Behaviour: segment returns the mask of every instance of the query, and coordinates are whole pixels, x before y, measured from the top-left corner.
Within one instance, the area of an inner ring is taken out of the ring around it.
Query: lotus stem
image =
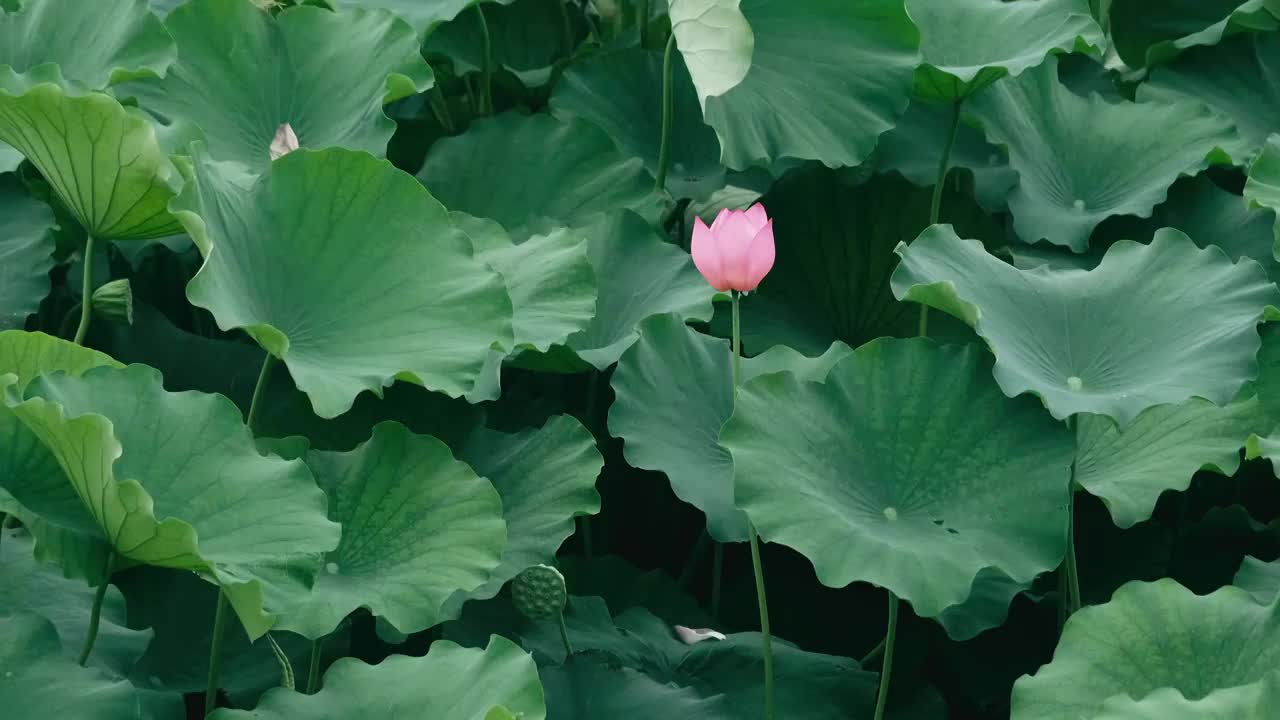
[[[884,644],[884,654],[876,706],[874,713],[874,720],[882,720],[887,704],[887,699],[890,683],[899,609],[899,600],[893,592],[888,591],[889,605],[887,629]]]
[[[929,226],[939,223],[942,196],[946,178],[950,167],[950,160],[958,133],[961,115],[962,100],[956,100],[952,106],[952,116],[947,138],[940,159],[935,183],[933,188],[930,211]],[[920,309],[919,322],[919,337],[928,337],[928,318],[929,306],[922,304]]]
[[[764,672],[765,706],[765,720],[776,720],[772,641],[766,594],[758,535],[753,523],[748,517],[747,526],[759,612],[762,641]],[[740,292],[733,291],[731,295],[732,299],[732,374],[735,399],[740,384],[741,366]]]
[[[253,393],[249,410],[246,417],[246,423],[251,432],[255,429],[262,398],[275,362],[275,357],[269,352],[265,356]]]
[[[1068,507],[1067,550],[1064,563],[1067,581],[1064,620],[1081,609],[1083,603],[1081,594],[1074,536],[1075,492],[1075,461],[1073,457],[1070,472]],[[1067,418],[1066,424],[1073,437],[1073,445],[1076,440],[1076,425],[1074,416]]]
[[[277,661],[281,669],[281,686],[291,690],[295,690],[295,677],[292,665],[287,655],[279,644],[270,633],[267,633],[266,638]]]
[[[486,17],[481,2],[473,5],[477,15],[482,42],[482,55],[481,92],[479,114],[485,115],[492,114],[494,110],[492,92],[492,74],[493,70],[492,53],[492,43]]]
[[[565,619],[563,609],[558,614],[558,621],[560,634],[566,653],[566,659],[572,656],[574,652],[569,636],[567,625]]]
[[[649,44],[649,30],[650,0],[640,0],[637,4],[637,22],[639,30],[639,46],[642,48],[647,48]]]
[[[659,191],[664,190],[668,170],[673,118],[674,90],[673,85],[673,68],[672,59],[675,48],[675,37],[674,32],[668,39],[664,53],[663,65],[662,108],[662,128],[655,188]]]
[[[103,578],[96,590],[85,641],[78,662],[81,667],[86,667],[95,643],[99,628],[101,611],[115,563],[115,551],[108,551],[103,572]]]
[[[216,708],[221,660],[221,652],[226,620],[226,611],[227,599],[224,591],[220,586],[212,631],[207,687],[205,696],[204,713],[206,717]]]
[[[307,683],[305,689],[306,694],[314,694],[318,689],[319,674],[323,638],[316,638],[312,643]]]
[[[561,0],[557,3],[561,20],[561,29],[562,53],[566,58],[571,56],[574,50],[574,35],[571,20],[567,8],[567,0]]]
[[[86,238],[84,253],[84,266],[82,276],[82,293],[80,303],[80,320],[73,341],[76,345],[82,345],[88,331],[92,315],[93,269],[93,258],[95,246],[95,239],[91,233]]]

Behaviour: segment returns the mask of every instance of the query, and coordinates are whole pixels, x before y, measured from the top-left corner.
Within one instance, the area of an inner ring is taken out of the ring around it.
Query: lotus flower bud
[[[679,638],[688,645],[693,645],[706,640],[725,640],[726,636],[722,633],[711,629],[701,628],[690,628],[683,626],[677,625],[674,629]]]
[[[512,596],[516,610],[529,619],[536,621],[556,617],[563,611],[567,604],[567,591],[564,577],[556,568],[545,565],[534,565],[521,572],[512,583]]]
[[[299,141],[290,124],[284,123],[279,126],[271,143],[269,149],[271,159],[275,160],[299,148]]]
[[[716,290],[746,292],[754,290],[772,267],[775,259],[775,251],[772,222],[761,204],[756,203],[746,211],[723,209],[709,228],[700,218],[695,218],[691,247],[692,258],[698,270]]]
[[[106,283],[96,289],[92,295],[92,308],[95,313],[102,317],[111,321],[128,325],[133,325],[133,312],[131,286],[129,279],[118,279]]]

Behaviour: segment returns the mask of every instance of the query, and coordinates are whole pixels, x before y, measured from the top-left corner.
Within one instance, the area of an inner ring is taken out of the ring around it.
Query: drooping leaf
[[[1080,412],[1108,416],[1124,429],[1146,408],[1199,396],[1221,406],[1231,400],[1242,385],[1257,376],[1256,354],[1260,343],[1256,328],[1267,307],[1280,304],[1280,294],[1259,265],[1248,258],[1233,264],[1219,248],[1200,249],[1179,230],[1162,229],[1148,246],[1124,240],[1111,246],[1096,270],[1017,269],[988,254],[978,241],[960,239],[948,225],[928,227],[910,246],[899,246],[902,261],[891,280],[895,296],[927,304],[968,322],[996,353],[995,378],[1007,396],[1035,392],[1053,415],[1061,420]]]
[[[1119,589],[1108,604],[1086,608],[1069,619],[1052,661],[1031,676],[1024,676],[1013,686],[1012,713],[1013,720],[1074,720],[1081,717],[1115,717],[1102,714],[1105,704],[1134,700],[1129,709],[1136,713],[1141,705],[1167,703],[1171,689],[1195,704],[1219,691],[1273,682],[1280,655],[1278,607],[1256,604],[1247,593],[1229,586],[1199,597],[1172,580],[1164,579],[1152,583],[1132,582]],[[1215,717],[1196,714],[1164,717]]]
[[[498,562],[507,537],[501,499],[491,483],[453,456],[446,444],[433,437],[416,435],[399,423],[389,422],[376,426],[369,441],[346,453],[312,451],[305,458],[329,500],[329,517],[342,525],[342,541],[327,557],[308,598],[279,620],[279,627],[315,640],[331,632],[353,611],[364,606],[406,634],[420,631],[440,622],[442,605],[455,591],[469,592],[484,583]]]
[[[338,660],[324,675],[321,692],[308,696],[281,687],[267,692],[253,711],[219,709],[210,716],[210,720],[348,720],[377,708],[379,720],[416,720],[425,716],[463,720],[481,719],[497,706],[523,720],[546,720],[547,716],[542,688],[533,659],[505,638],[494,636],[485,650],[464,648],[445,640],[435,641],[425,657],[394,655],[373,666],[351,657]]]
[[[0,65],[0,141],[11,145],[41,172],[70,212],[87,233],[101,240],[125,240],[161,237],[181,232],[177,222],[167,211],[177,173],[156,142],[153,126],[135,110],[125,108],[113,98],[96,92],[77,96],[63,89],[57,65],[43,65],[22,76]]]
[[[1056,58],[1049,58],[1041,67],[998,83],[970,100],[968,107],[981,124],[989,141],[1007,147],[1011,166],[1019,175],[1019,182],[1007,199],[1018,237],[1029,244],[1043,239],[1084,253],[1093,229],[1109,216],[1126,215],[1148,217],[1179,175],[1194,175],[1212,163],[1228,159],[1225,153],[1237,140],[1231,121],[1192,100],[1113,103],[1097,95],[1081,98],[1058,81]]]
[[[26,399],[10,408],[57,460],[63,473],[8,480],[6,489],[31,510],[45,517],[50,509],[66,515],[78,500],[82,510],[73,527],[112,547],[124,561],[205,572],[222,585],[251,639],[266,633],[283,604],[306,588],[319,563],[319,554],[338,545],[339,526],[325,518],[325,499],[302,462],[260,456],[237,408],[222,396],[164,391],[160,374],[143,365],[121,369],[105,367],[85,371],[81,376],[43,375],[26,388]]]
[[[98,668],[82,668],[64,653],[54,624],[34,613],[19,612],[0,616],[0,704],[8,715],[17,718],[74,718],[86,720],[142,720],[141,709],[133,688],[127,681],[118,679]]]
[[[920,28],[923,63],[915,72],[914,96],[933,102],[947,103],[960,101],[1005,76],[1015,76],[1041,63],[1048,54],[1102,48],[1105,39],[1102,31],[1090,13],[1087,0],[1042,0],[1030,3],[1006,3],[999,0],[908,0],[906,4],[912,20]]]
[[[54,265],[53,252],[55,248],[54,233],[56,222],[52,209],[25,192],[15,175],[0,175],[0,330],[22,328],[30,314],[36,311],[50,289],[49,271]]]
[[[1249,167],[1248,178],[1243,192],[1245,197],[1253,206],[1269,209],[1280,215],[1280,134],[1272,134],[1267,140],[1261,151]],[[1280,246],[1280,217],[1278,217],[1275,227],[1276,244]]]
[[[3,531],[3,545],[0,550],[0,605],[7,613],[32,612],[54,623],[66,657],[76,662],[88,632],[95,589],[82,582],[65,578],[55,566],[37,561],[33,553],[33,539],[23,531]],[[101,606],[100,624],[96,627],[97,637],[89,662],[94,666],[106,668],[118,676],[126,675],[142,655],[151,639],[152,632],[129,629],[127,622],[125,600],[118,589],[108,588]]]
[[[503,4],[490,3],[483,8],[485,23],[490,40],[490,60],[493,68],[504,68],[512,72],[527,88],[543,87],[552,79],[554,67],[565,51],[565,33],[570,32],[557,6],[564,0],[509,0]],[[428,57],[443,55],[451,61],[455,73],[459,76],[481,72],[485,66],[479,13],[473,11],[459,14],[456,18],[437,27],[428,34],[422,48]]]
[[[665,205],[638,159],[623,156],[605,132],[583,120],[562,121],[547,115],[522,115],[512,112],[476,121],[462,136],[441,139],[434,145],[418,177],[448,209],[495,220],[520,240],[527,234],[527,226],[540,218],[550,218],[564,225],[582,225],[601,213],[622,209],[634,210],[652,224],[658,220]]]
[[[1273,12],[1272,0],[1110,0],[1108,18],[1112,43],[1123,61],[1133,67],[1150,66],[1166,62],[1188,48],[1201,45],[1215,45],[1228,35],[1241,32],[1275,30],[1280,24]]]
[[[1031,582],[1017,582],[1001,571],[990,567],[981,570],[974,579],[969,595],[960,603],[944,609],[936,618],[951,639],[963,642],[974,638],[986,631],[1003,625],[1008,617],[1011,602],[1017,595],[1030,587]]]
[[[625,154],[641,158],[650,173],[657,175],[662,129],[663,57],[661,53],[634,48],[625,48],[596,54],[573,64],[557,82],[550,100],[551,111],[558,117],[579,117],[602,128]],[[674,197],[704,198],[725,184],[725,171],[719,160],[719,146],[714,131],[703,122],[696,93],[681,54],[672,54],[673,118],[669,143],[669,169],[666,185]]]
[[[1233,580],[1233,585],[1241,588],[1253,596],[1256,601],[1264,605],[1272,605],[1280,596],[1280,561],[1265,562],[1253,557],[1245,557]]]
[[[336,13],[318,7],[294,7],[273,16],[242,0],[191,0],[170,13],[163,21],[178,47],[178,59],[163,79],[148,79],[126,84],[116,91],[120,96],[136,95],[142,107],[172,122],[186,122],[196,127],[212,159],[240,162],[254,172],[264,172],[270,164],[269,147],[279,127],[288,122],[303,148],[346,147],[382,157],[396,124],[383,113],[383,104],[424,90],[432,84],[432,72],[419,53],[418,36],[408,24],[385,12],[353,10]]]
[[[1137,96],[1140,101],[1191,99],[1206,103],[1235,122],[1237,130],[1251,153],[1261,148],[1269,134],[1276,129],[1275,117],[1280,114],[1280,35],[1265,33],[1238,36],[1213,47],[1193,49],[1171,65],[1153,70],[1150,79],[1138,86]]]
[[[1072,452],[1070,436],[1030,398],[1007,399],[989,377],[990,361],[977,346],[939,346],[929,341],[880,339],[862,346],[832,368],[824,383],[805,382],[786,372],[763,376],[745,384],[719,439],[733,457],[735,498],[765,539],[794,548],[811,560],[822,583],[837,588],[859,580],[883,586],[908,602],[919,616],[932,617],[968,598],[975,577],[985,568],[995,568],[1020,583],[1058,565],[1064,553],[1069,466]],[[934,389],[926,395],[916,391],[922,382]]]
[[[1233,261],[1245,257],[1258,261],[1273,279],[1280,279],[1280,267],[1273,253],[1275,213],[1269,210],[1249,207],[1238,195],[1225,191],[1203,175],[1176,183],[1170,190],[1168,200],[1157,208],[1153,224],[1157,227],[1174,227],[1185,233],[1202,248],[1212,244],[1222,248]]]
[[[709,535],[722,542],[742,542],[747,539],[746,518],[733,501],[732,458],[718,440],[719,430],[733,411],[731,356],[728,341],[698,334],[675,315],[665,314],[651,318],[640,325],[640,339],[622,356],[611,381],[616,397],[609,414],[609,433],[624,440],[623,453],[631,466],[665,472],[676,495],[705,513]],[[836,343],[820,358],[807,358],[784,346],[744,362],[744,378],[787,369],[810,379],[821,380],[832,366],[851,351],[846,345]]]
[[[249,189],[222,176],[216,163],[197,153],[194,177],[173,206],[206,257],[205,265],[187,287],[190,302],[211,311],[224,329],[243,328],[269,352],[283,360],[299,389],[308,394],[317,415],[331,419],[349,410],[360,391],[378,392],[398,378],[457,396],[470,391],[492,345],[510,348],[512,309],[501,276],[475,257],[469,240],[450,223],[447,213],[412,177],[364,153],[331,148],[323,151],[298,150],[280,159]]]
[[[470,591],[455,593],[444,605],[443,615],[455,616],[465,600],[490,598],[497,594],[505,584],[530,565],[551,563],[563,542],[575,532],[575,517],[599,513],[600,497],[596,490],[596,479],[604,464],[591,433],[571,416],[557,416],[540,428],[510,434],[479,427],[457,450],[457,456],[472,467],[477,474],[491,481],[500,495],[507,534],[499,565],[490,572],[484,584]]]
[[[705,119],[719,137],[724,165],[736,170],[789,158],[819,160],[831,167],[858,165],[871,153],[879,136],[891,128],[906,109],[914,69],[918,62],[920,37],[901,0],[868,0],[856,3],[829,0],[671,0],[670,9],[674,34],[703,102]]]

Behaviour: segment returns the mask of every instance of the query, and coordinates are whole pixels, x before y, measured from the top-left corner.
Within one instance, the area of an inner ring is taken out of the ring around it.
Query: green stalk
[[[91,234],[86,236],[86,243],[84,253],[84,267],[82,277],[82,294],[80,304],[80,318],[73,342],[78,345],[82,345],[88,331],[91,319],[93,283],[93,257],[95,246],[95,239]]]
[[[776,720],[776,711],[774,681],[772,640],[763,571],[758,536],[753,523],[748,519],[747,525],[760,619],[763,649],[765,704],[765,720]],[[732,320],[733,384],[735,396],[740,384],[741,366],[740,293],[735,290],[732,294]]]
[[[876,706],[874,714],[874,720],[882,720],[886,708],[891,676],[893,656],[894,652],[899,608],[899,601],[895,594],[889,591],[889,604],[888,623],[884,647],[884,654]]]
[[[663,65],[662,126],[661,140],[655,188],[659,191],[664,190],[668,170],[673,118],[674,91],[673,86],[673,70],[672,57],[675,50],[675,37],[673,33],[669,38],[665,47]]]
[[[313,639],[307,683],[305,690],[306,694],[314,694],[318,689],[319,672],[321,659],[322,638]]]
[[[428,99],[428,106],[446,134],[453,135],[456,131],[456,126],[448,107],[447,102],[439,83],[434,83],[430,91]]]
[[[295,690],[295,674],[291,663],[287,655],[269,631],[265,636],[272,651],[276,658],[281,670],[281,686],[291,690]]]
[[[950,165],[950,160],[958,133],[961,115],[962,100],[957,100],[952,107],[952,116],[948,136],[940,160],[932,195],[929,222],[930,226],[936,224],[940,221],[940,209],[944,186]],[[919,336],[927,338],[929,306],[922,304],[920,309],[919,322]]]
[[[1067,580],[1067,590],[1065,618],[1080,610],[1082,606],[1078,569],[1074,536],[1075,490],[1075,460],[1073,459],[1070,470],[1068,517],[1067,551],[1065,561],[1065,568]],[[1076,436],[1074,417],[1070,417],[1066,422],[1068,429],[1072,432],[1073,440]]]
[[[642,48],[647,48],[649,44],[649,28],[650,6],[649,0],[639,0],[637,10],[637,20],[639,31],[639,46]]]
[[[254,429],[262,398],[275,362],[275,358],[269,351],[265,357],[255,386],[246,420],[247,425],[251,431]]]
[[[574,650],[571,643],[563,611],[558,614],[559,628],[560,634],[566,653],[566,659],[574,654]]]
[[[206,718],[216,708],[221,660],[221,650],[225,628],[227,599],[224,591],[220,587],[216,608],[212,635],[207,686],[205,697],[204,712]]]
[[[478,18],[482,41],[483,60],[482,64],[480,109],[479,114],[483,115],[492,114],[494,110],[492,92],[492,44],[486,17],[481,4],[477,3],[474,7]]]
[[[561,33],[562,55],[567,58],[573,55],[574,48],[574,37],[571,20],[567,8],[567,0],[561,0],[557,3],[561,20]]]
[[[96,591],[91,610],[90,619],[85,641],[79,659],[80,667],[86,667],[98,634],[101,610],[115,564],[115,551],[109,549],[103,573],[103,579]]]

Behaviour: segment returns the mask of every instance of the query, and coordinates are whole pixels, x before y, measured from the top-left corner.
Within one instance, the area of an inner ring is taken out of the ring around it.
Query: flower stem
[[[1064,622],[1067,617],[1081,609],[1082,605],[1074,535],[1075,493],[1075,478],[1076,464],[1074,458],[1070,468],[1070,475],[1068,505],[1067,549],[1064,563],[1067,581],[1065,604],[1066,609],[1063,614]],[[1073,437],[1076,442],[1076,425],[1074,416],[1067,418],[1066,424]]]
[[[899,609],[899,600],[893,592],[889,591],[889,605],[887,629],[884,646],[884,654],[876,706],[874,714],[874,720],[882,720],[887,704],[887,699],[890,683]]]
[[[80,320],[73,341],[76,345],[82,345],[88,331],[92,314],[93,272],[93,258],[95,246],[95,239],[91,234],[86,236],[86,243],[84,251],[84,266],[82,276],[82,294],[80,304]]]
[[[269,632],[266,635],[266,639],[281,669],[281,686],[291,690],[295,690],[295,676],[292,665],[287,655],[279,644]]]
[[[673,66],[672,59],[675,48],[675,37],[674,33],[669,37],[664,51],[663,66],[662,125],[661,140],[655,186],[657,190],[661,191],[665,189],[665,184],[668,171],[673,118],[674,91],[673,84]]]
[[[568,630],[563,611],[558,614],[558,621],[560,634],[566,653],[566,659],[572,656],[574,652],[569,636]]]
[[[90,619],[85,641],[79,659],[80,666],[85,667],[93,649],[99,629],[101,610],[110,581],[114,566],[116,556],[114,550],[108,550],[102,581],[96,591],[91,611]]]
[[[494,110],[492,92],[492,75],[493,71],[492,52],[492,43],[486,17],[480,2],[474,5],[477,14],[482,42],[482,51],[483,55],[481,77],[481,93],[479,114],[483,115],[492,114]]]
[[[759,612],[763,651],[765,706],[765,720],[776,720],[776,711],[774,681],[772,640],[758,534],[753,524],[748,517],[747,527]],[[740,292],[732,291],[732,347],[733,355],[732,372],[735,400],[741,376]]]
[[[321,661],[322,638],[313,639],[311,652],[307,683],[305,689],[306,694],[313,694],[318,690],[319,672]]]
[[[224,591],[220,587],[212,632],[207,687],[205,696],[204,713],[206,717],[216,708],[221,660],[221,650],[225,627],[227,598]]]
[[[269,352],[265,356],[253,393],[249,410],[246,417],[246,423],[251,432],[255,427],[262,399],[272,370],[275,363],[275,357]]]
[[[640,0],[637,4],[637,21],[639,32],[639,48],[648,48],[650,6],[650,0]]]
[[[962,100],[956,100],[952,106],[952,115],[949,133],[940,158],[938,170],[933,190],[930,211],[929,224],[933,225],[939,223],[942,196],[946,178],[950,165],[950,160],[958,132],[960,121]],[[919,324],[919,336],[927,338],[929,306],[922,304],[920,309]]]

